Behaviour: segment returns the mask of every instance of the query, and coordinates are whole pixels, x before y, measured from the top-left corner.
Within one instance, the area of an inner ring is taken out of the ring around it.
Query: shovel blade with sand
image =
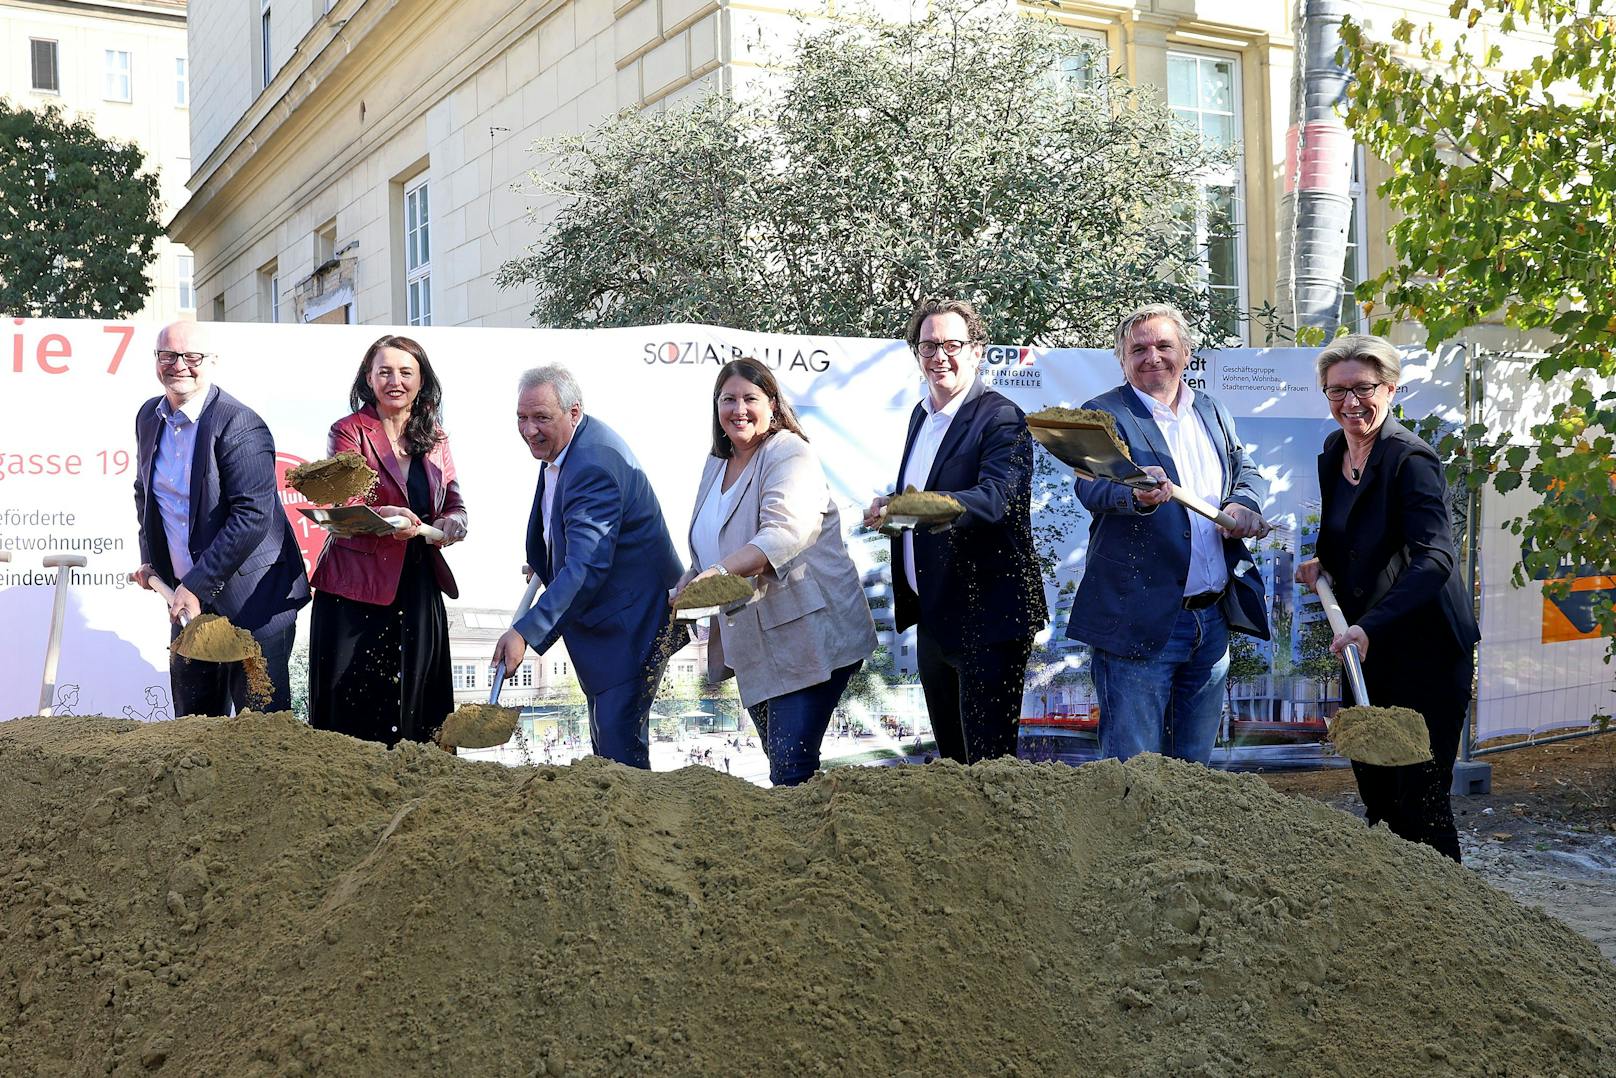
[[[192,661],[225,663],[242,662],[246,676],[249,702],[262,706],[273,696],[273,684],[268,676],[267,665],[258,641],[249,632],[234,625],[224,616],[204,613],[192,618],[182,614],[180,620],[182,630],[169,646],[173,652]],[[153,575],[150,579],[151,588],[171,606],[176,593],[163,581]]]
[[[1109,480],[1137,489],[1155,489],[1161,481],[1142,470],[1131,458],[1126,447],[1115,432],[1113,417],[1099,409],[1044,409],[1026,417],[1031,434],[1049,452],[1083,478]],[[1173,501],[1227,529],[1235,529],[1237,523],[1227,514],[1175,484],[1171,497]]]
[[[1342,653],[1343,666],[1357,706],[1341,709],[1329,727],[1331,741],[1342,756],[1361,763],[1384,766],[1400,766],[1421,763],[1432,759],[1428,729],[1422,716],[1409,708],[1371,706],[1356,645],[1349,643]],[[1314,584],[1332,631],[1337,636],[1344,634],[1348,626],[1328,580],[1321,572]]]
[[[379,477],[358,453],[341,452],[327,458],[299,465],[287,472],[286,483],[317,505],[332,506],[370,495],[377,485]]]
[[[521,708],[500,706],[498,702],[506,672],[504,662],[500,661],[496,666],[487,703],[462,704],[450,714],[436,734],[435,740],[443,749],[473,749],[497,747],[506,744],[517,730]],[[540,577],[535,572],[530,579],[521,602],[512,619],[513,627],[532,605],[540,584]]]

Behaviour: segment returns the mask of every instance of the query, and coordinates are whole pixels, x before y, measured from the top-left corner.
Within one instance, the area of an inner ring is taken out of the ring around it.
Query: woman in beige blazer
[[[735,675],[741,700],[763,737],[773,785],[796,785],[818,769],[820,742],[849,679],[877,645],[874,623],[858,575],[845,546],[838,513],[820,465],[771,372],[749,357],[728,363],[720,370],[714,389],[713,444],[698,491],[690,531],[692,565],[674,594],[694,580],[721,573],[753,577],[755,600],[733,614],[714,616],[709,644],[709,676],[716,681]]]

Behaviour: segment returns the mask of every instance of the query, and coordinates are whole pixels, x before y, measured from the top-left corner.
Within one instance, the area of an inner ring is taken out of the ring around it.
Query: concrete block
[[[616,107],[621,109],[640,105],[643,100],[641,84],[641,64],[637,60],[616,72]]]
[[[719,54],[719,14],[716,10],[688,30],[689,46],[689,67],[691,72],[699,71],[717,62]]]
[[[616,61],[619,63],[643,51],[656,42],[660,35],[660,26],[656,0],[642,0],[637,6],[619,15],[614,27],[614,37],[616,48]]]
[[[653,97],[683,83],[688,77],[688,43],[685,35],[681,34],[649,51],[643,58],[643,84],[646,97]]]
[[[573,6],[568,4],[542,23],[538,28],[539,44],[539,60],[541,68],[549,68],[560,62],[563,57],[574,49],[576,43]]]
[[[558,97],[564,101],[574,98],[595,84],[598,80],[594,60],[593,49],[573,50],[563,58],[556,69],[558,81]]]
[[[709,11],[717,11],[719,6],[716,0],[661,0],[661,19],[664,33],[672,33],[687,26],[696,20],[700,15]]]
[[[525,36],[510,47],[505,54],[507,93],[514,94],[537,75],[542,66],[540,40],[540,34],[536,32]]]
[[[572,7],[576,39],[580,41],[589,39],[610,29],[615,19],[612,0],[574,0]]]

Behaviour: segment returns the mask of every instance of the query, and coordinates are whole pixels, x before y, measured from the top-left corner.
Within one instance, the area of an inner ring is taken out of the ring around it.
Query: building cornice
[[[90,18],[106,18],[132,22],[148,22],[180,29],[185,29],[187,18],[185,5],[149,4],[134,2],[122,3],[117,0],[101,0],[95,3],[84,0],[12,0],[9,7],[80,16]]]

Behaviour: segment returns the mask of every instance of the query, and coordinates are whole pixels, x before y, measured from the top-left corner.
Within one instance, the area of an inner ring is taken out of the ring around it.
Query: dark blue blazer
[[[1177,620],[1187,580],[1191,549],[1189,511],[1174,501],[1152,508],[1140,508],[1130,487],[1109,481],[1076,479],[1076,494],[1092,515],[1084,573],[1075,596],[1065,636],[1120,656],[1143,659],[1159,653]],[[1223,489],[1219,507],[1232,501],[1260,513],[1268,488],[1237,435],[1232,415],[1209,394],[1196,390],[1194,407],[1223,458]],[[1123,384],[1086,403],[1084,408],[1104,410],[1115,417],[1118,433],[1137,465],[1162,467],[1176,485],[1179,473],[1152,415],[1130,385]],[[1258,581],[1252,557],[1243,540],[1223,539],[1224,554],[1231,576],[1231,597],[1236,575]]]
[[[156,411],[162,396],[147,401],[136,414],[137,462],[134,491],[142,563],[151,565],[170,586],[182,584],[197,596],[204,612],[218,613],[247,631],[279,631],[294,622],[298,608],[310,600],[303,558],[279,498],[273,438],[258,414],[214,385],[198,422],[190,480],[189,551],[194,565],[182,580],[176,581],[157,501],[150,484],[162,423]]]
[[[1030,639],[1048,620],[1042,577],[1033,547],[1030,525],[1030,490],[1033,467],[1033,442],[1022,411],[1005,396],[986,388],[976,380],[946,433],[929,474],[926,489],[952,495],[966,510],[950,529],[936,535],[925,528],[915,529],[913,539],[918,595],[908,586],[902,538],[893,539],[891,559],[896,627],[901,631],[918,622],[948,656],[961,655],[975,646]],[[912,412],[898,473],[900,486],[917,435],[927,414],[919,403]]]
[[[651,483],[622,439],[600,420],[585,415],[573,434],[553,498],[555,550],[547,551],[543,534],[542,499],[546,474],[542,472],[530,515],[526,545],[527,563],[537,571],[546,587],[530,611],[514,625],[531,647],[541,654],[562,637],[583,690],[592,696],[647,673],[661,658],[673,634],[664,633],[670,614],[667,592],[681,576],[682,569]]]

